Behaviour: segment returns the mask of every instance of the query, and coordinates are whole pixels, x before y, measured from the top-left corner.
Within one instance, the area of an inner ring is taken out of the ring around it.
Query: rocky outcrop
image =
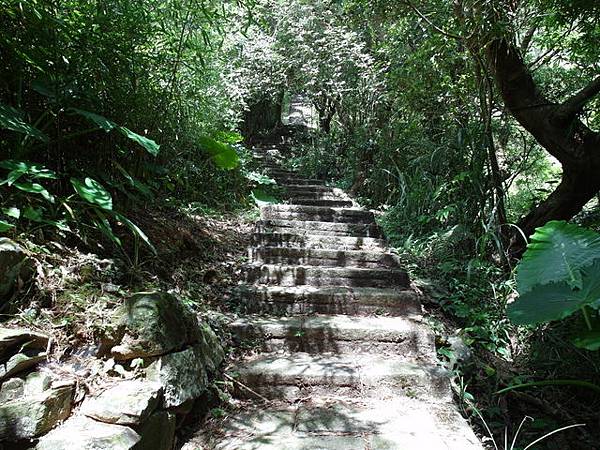
[[[35,371],[24,379],[14,378],[4,382],[0,390],[0,441],[4,440],[15,441],[34,438],[48,432],[59,422],[67,418],[70,414],[75,387],[73,383],[53,382],[49,376]]]
[[[176,416],[185,413],[206,390],[210,374],[215,372],[224,359],[224,351],[217,336],[207,324],[199,322],[194,313],[172,295],[160,292],[136,294],[130,298],[116,311],[113,341],[107,350],[116,360],[123,361],[141,358],[145,367],[139,379],[119,380],[97,395],[85,400],[77,414],[40,439],[36,450],[102,449],[171,450],[174,443]],[[20,392],[24,389],[18,382],[10,382],[11,389]],[[0,398],[12,398],[14,394],[0,392]]]

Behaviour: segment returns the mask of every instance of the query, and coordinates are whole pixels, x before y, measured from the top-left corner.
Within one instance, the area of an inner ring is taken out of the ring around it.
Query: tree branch
[[[461,36],[448,32],[439,27],[435,24],[418,9],[414,6],[410,0],[405,0],[402,2],[410,8],[423,20],[431,27],[436,31],[441,34],[447,37],[461,41],[464,39]]]
[[[557,111],[556,117],[562,120],[568,121],[573,119],[585,106],[590,101],[597,95],[600,94],[600,75],[593,80],[584,88],[576,94],[564,102]]]

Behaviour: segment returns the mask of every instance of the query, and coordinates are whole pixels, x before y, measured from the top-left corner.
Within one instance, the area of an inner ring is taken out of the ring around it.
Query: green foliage
[[[543,227],[537,229],[517,269],[517,287],[519,294],[518,299],[508,305],[507,312],[512,322],[516,324],[536,324],[563,319],[578,311],[583,311],[589,331],[575,337],[574,342],[577,346],[591,350],[597,350],[600,346],[599,334],[593,330],[586,308],[600,309],[600,234],[564,221],[550,221]]]
[[[25,122],[23,118],[25,114],[13,107],[4,104],[0,104],[0,128],[9,130],[24,134],[28,136],[33,137],[43,142],[48,142],[48,136],[44,134],[44,133]]]
[[[525,294],[536,286],[558,281],[564,281],[574,289],[582,289],[582,269],[592,264],[600,255],[600,234],[595,232],[564,221],[550,221],[544,227],[538,228],[532,237],[525,253],[517,269],[517,284],[520,294]]]
[[[208,154],[210,158],[216,165],[218,167],[222,169],[231,170],[237,168],[240,164],[238,155],[234,148],[230,144],[221,142],[206,136],[203,136],[198,139],[202,150]]]
[[[112,210],[113,206],[112,196],[110,194],[100,183],[95,180],[88,177],[83,182],[75,178],[71,178],[71,183],[80,197],[92,204],[97,205],[106,210]]]

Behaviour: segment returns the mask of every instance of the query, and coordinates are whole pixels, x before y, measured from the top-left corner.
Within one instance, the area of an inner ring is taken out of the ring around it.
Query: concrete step
[[[201,447],[222,450],[366,450],[483,450],[483,446],[466,421],[452,404],[427,402],[420,399],[405,398],[388,400],[329,402],[325,399],[317,398],[291,405],[277,403],[266,408],[264,403],[246,402],[242,408],[219,421],[212,421],[208,432],[202,433]]]
[[[352,208],[333,208],[318,206],[286,205],[268,205],[261,207],[261,219],[266,220],[300,220],[334,222],[360,224],[368,224],[375,223],[375,219],[373,213],[364,209]]]
[[[359,288],[339,287],[318,287],[304,286],[292,287],[270,286],[240,286],[236,291],[236,295],[246,311],[253,313],[282,314],[310,314],[314,313],[358,315],[377,314],[383,314],[391,316],[412,316],[421,314],[421,306],[420,297],[414,290],[408,289]]]
[[[296,191],[304,193],[330,192],[340,192],[346,194],[340,189],[322,184],[322,180],[318,184],[310,185],[288,185],[286,188],[287,191],[290,192]]]
[[[286,203],[294,205],[298,205],[317,206],[337,208],[344,207],[352,207],[354,203],[350,200],[344,199],[317,199],[302,197],[293,197],[288,199]]]
[[[383,252],[387,247],[386,240],[367,237],[341,236],[335,236],[316,234],[276,233],[264,233],[258,232],[253,235],[253,242],[258,246],[281,247],[300,247],[308,249],[327,249],[350,250],[379,250]]]
[[[330,188],[329,190],[311,191],[304,191],[296,189],[292,190],[286,189],[282,194],[283,197],[290,200],[297,199],[295,198],[310,200],[351,200],[351,198],[349,197],[340,190],[336,188]]]
[[[294,171],[286,169],[282,167],[278,167],[275,165],[263,165],[264,168],[268,171],[269,175],[273,176],[274,177],[279,176],[286,177],[290,176],[291,177],[296,177],[303,178],[301,175]]]
[[[277,181],[277,184],[286,187],[290,186],[303,185],[310,185],[323,184],[324,182],[323,180],[304,178],[296,175],[292,176],[288,176],[268,175]]]
[[[415,361],[400,357],[380,356],[372,354],[354,354],[344,355],[326,354],[314,355],[298,352],[288,355],[264,354],[242,361],[230,370],[240,382],[267,398],[289,398],[302,392],[309,395],[324,391],[334,395],[344,392],[351,397],[362,395],[373,397],[384,396],[391,392],[399,398],[408,395],[414,398],[425,397],[433,401],[449,401],[451,397],[449,378],[447,371],[424,361]],[[249,391],[240,390],[237,395],[253,397]],[[350,388],[339,390],[335,388]]]
[[[400,268],[400,263],[398,256],[392,253],[377,251],[340,250],[328,249],[312,249],[304,247],[300,248],[294,247],[266,247],[262,246],[249,249],[249,256],[252,262],[257,263],[269,264],[302,265],[334,267],[389,268]]]
[[[313,316],[279,317],[249,316],[237,320],[230,324],[230,329],[239,341],[250,340],[258,341],[262,351],[304,352],[312,354],[327,353],[342,354],[371,353],[395,355],[403,355],[403,357],[435,359],[435,337],[428,327],[418,320],[400,317],[354,317],[343,315],[317,315]]]
[[[257,231],[262,232],[291,233],[296,234],[314,234],[336,236],[344,236],[382,238],[382,233],[380,228],[375,224],[360,224],[312,221],[286,220],[264,220],[257,222]]]
[[[320,287],[327,286],[366,287],[391,288],[399,288],[408,287],[408,276],[405,271],[397,269],[380,269],[327,267],[305,266],[292,266],[264,264],[255,266],[249,264],[247,274],[247,281],[251,283],[285,286],[297,286],[304,285]]]

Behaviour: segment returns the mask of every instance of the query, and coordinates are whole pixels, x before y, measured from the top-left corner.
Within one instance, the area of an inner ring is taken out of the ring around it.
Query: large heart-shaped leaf
[[[565,281],[575,287],[581,287],[581,270],[592,263],[595,259],[600,258],[600,234],[564,221],[551,221],[536,230],[518,267],[516,277],[519,294],[524,294],[534,288],[538,284],[545,284],[556,281]]]
[[[600,298],[600,258],[592,264],[582,269],[581,288],[575,288],[566,281],[548,283],[536,285],[520,296],[513,302],[508,305],[507,310],[508,315],[513,323],[522,325],[527,324],[537,324],[562,319],[588,305],[595,306]]]
[[[0,128],[6,129],[20,133],[22,133],[44,142],[48,142],[49,140],[48,136],[38,129],[27,123],[23,119],[25,113],[5,104],[0,104]]]
[[[207,153],[218,167],[222,169],[231,170],[237,168],[239,165],[239,157],[236,151],[231,145],[219,142],[209,137],[205,136],[199,139],[199,143],[202,150]]]
[[[140,135],[132,131],[125,127],[120,126],[119,129],[123,134],[143,147],[151,154],[154,156],[158,155],[160,149],[160,145],[153,140]]]
[[[70,180],[77,194],[85,200],[106,210],[112,210],[113,207],[111,194],[97,181],[91,178],[87,177],[83,182],[79,179],[73,178]]]

